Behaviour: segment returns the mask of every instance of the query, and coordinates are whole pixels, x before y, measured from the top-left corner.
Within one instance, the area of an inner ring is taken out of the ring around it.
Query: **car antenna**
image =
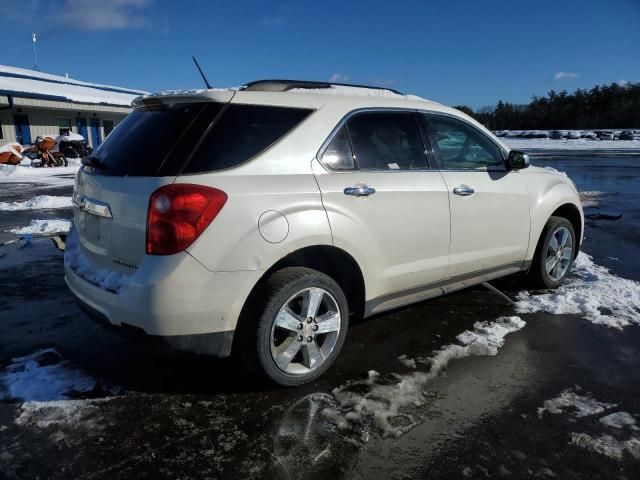
[[[192,56],[192,58],[199,72],[202,77],[207,89],[211,89],[212,88],[207,79],[201,68],[196,59],[195,56]]]

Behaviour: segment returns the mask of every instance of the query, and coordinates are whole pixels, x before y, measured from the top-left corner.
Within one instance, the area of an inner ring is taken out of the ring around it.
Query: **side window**
[[[500,148],[478,130],[462,121],[448,117],[428,114],[425,117],[433,133],[444,169],[493,170],[499,170],[504,168],[504,161]]]
[[[353,170],[354,168],[353,154],[347,133],[345,127],[342,127],[334,137],[322,155],[321,161],[324,165],[333,170]]]
[[[188,174],[220,170],[235,167],[251,159],[284,137],[307,117],[312,111],[307,109],[238,104],[231,104],[222,114],[204,139],[200,146],[182,172]]]
[[[411,112],[369,112],[357,114],[347,122],[347,127],[354,153],[356,165],[361,170],[401,170],[424,169],[428,168],[425,152],[418,127]]]

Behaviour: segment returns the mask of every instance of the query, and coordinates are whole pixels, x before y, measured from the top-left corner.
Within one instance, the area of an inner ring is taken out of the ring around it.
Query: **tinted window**
[[[161,169],[171,156],[178,158],[169,162],[175,167],[170,171],[162,171],[163,175],[176,175],[179,168],[187,159],[193,145],[188,148],[175,148],[182,138],[194,128],[198,117],[206,115],[210,120],[200,124],[196,137],[200,138],[217,113],[222,109],[222,104],[208,103],[187,104],[183,103],[168,107],[160,106],[137,108],[121,121],[116,129],[112,132],[92,155],[105,165],[105,170],[96,173],[118,176],[153,176],[161,174]]]
[[[333,170],[351,170],[354,168],[353,155],[348,136],[345,127],[342,127],[334,137],[324,152],[321,160],[324,165]]]
[[[352,143],[357,167],[362,170],[400,170],[423,169],[427,168],[427,161],[419,131],[412,113],[396,112],[368,112],[355,115],[348,122],[348,132]]]
[[[247,161],[261,152],[280,139],[307,117],[311,111],[306,109],[290,108],[267,106],[231,104],[222,114],[213,126],[187,166],[183,169],[183,173],[194,173],[231,168]]]
[[[425,115],[434,135],[444,169],[477,169],[481,170],[492,169],[504,169],[504,160],[499,147],[476,129],[462,121],[448,117],[432,115]]]

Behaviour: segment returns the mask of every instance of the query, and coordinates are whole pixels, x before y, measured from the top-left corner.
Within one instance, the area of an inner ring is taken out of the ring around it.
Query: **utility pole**
[[[37,59],[36,46],[36,33],[32,33],[32,41],[34,57],[34,69],[35,71],[39,71]]]

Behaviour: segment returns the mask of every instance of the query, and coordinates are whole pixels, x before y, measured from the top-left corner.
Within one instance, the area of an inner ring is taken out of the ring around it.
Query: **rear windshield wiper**
[[[99,170],[106,170],[106,164],[102,161],[95,157],[89,156],[81,158],[81,162],[83,165],[95,168]]]

